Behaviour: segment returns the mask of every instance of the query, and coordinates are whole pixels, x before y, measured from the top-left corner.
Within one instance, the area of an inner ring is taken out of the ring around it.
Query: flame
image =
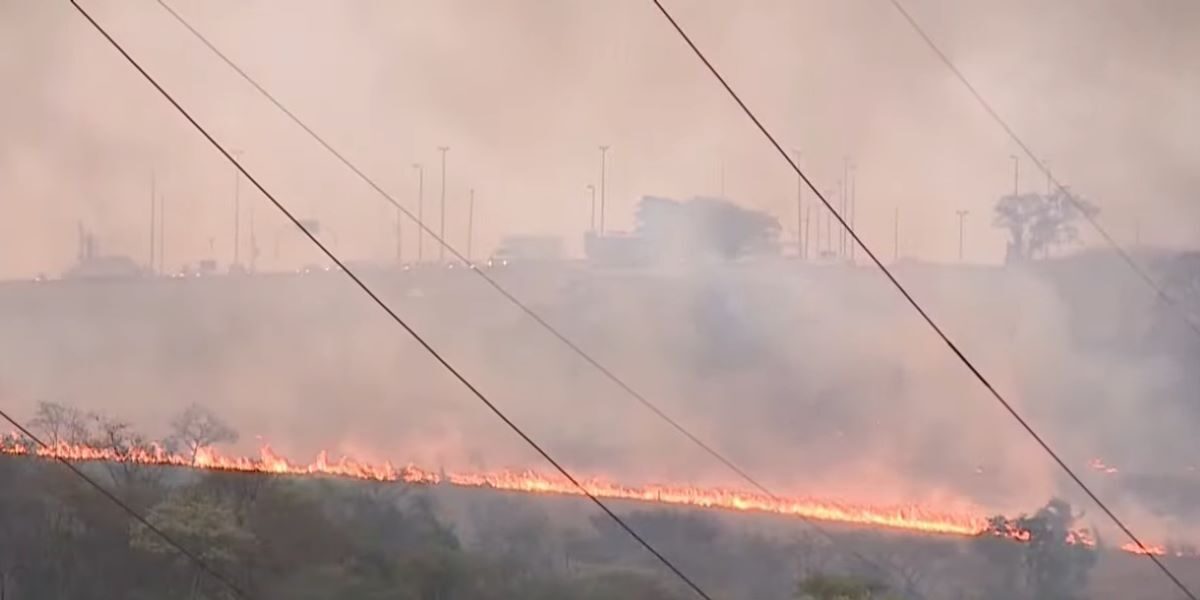
[[[0,436],[0,455],[23,456],[84,462],[130,463],[206,470],[298,476],[328,476],[371,481],[431,485],[440,484],[538,494],[582,496],[583,492],[564,477],[527,470],[445,473],[421,468],[411,464],[398,467],[392,463],[372,464],[344,456],[332,461],[324,450],[309,464],[294,463],[274,452],[268,444],[261,445],[258,458],[223,455],[212,447],[201,447],[193,454],[168,451],[158,444],[131,448],[114,448],[59,442],[44,448],[30,445],[16,435]],[[1030,534],[1009,523],[1000,531],[989,529],[988,520],[980,514],[943,512],[919,505],[889,506],[864,505],[801,497],[776,497],[754,492],[728,488],[657,484],[638,486],[622,485],[600,477],[579,480],[585,491],[599,498],[791,516],[823,521],[938,535],[977,536],[987,532],[1008,539],[1027,542]],[[1138,554],[1166,554],[1166,548],[1155,546],[1143,551],[1131,543],[1121,549]],[[1068,535],[1068,542],[1095,546],[1095,541],[1083,531]]]
[[[1109,475],[1115,474],[1119,472],[1117,468],[1111,466],[1106,464],[1099,458],[1094,458],[1088,461],[1088,466],[1094,470]]]
[[[1127,552],[1140,555],[1166,556],[1167,552],[1165,547],[1157,545],[1145,545],[1144,548],[1139,546],[1132,542],[1129,542],[1121,546],[1121,549]]]

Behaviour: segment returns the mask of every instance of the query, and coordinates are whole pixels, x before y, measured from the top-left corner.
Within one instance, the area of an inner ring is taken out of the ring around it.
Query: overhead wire
[[[567,469],[511,419],[458,369],[386,303],[300,220],[278,200],[150,74],[75,0],[68,0],[76,9],[142,77],[273,205],[282,215],[298,229],[364,293],[449,373],[465,387],[491,412],[641,546],[697,595],[706,600],[712,600],[711,596],[586,487]]]
[[[39,447],[47,451],[47,455],[63,465],[74,475],[114,504],[138,523],[156,535],[194,565],[197,569],[225,586],[238,598],[248,600],[252,597],[230,579],[203,560],[200,555],[188,548],[151,522],[147,518],[64,457],[53,451],[54,447],[49,445],[4,410],[0,408],[0,417],[6,421]]]
[[[899,0],[888,0],[906,22],[944,66],[949,70],[987,114],[1050,182],[1055,190],[1070,202],[1072,206],[1090,225],[1119,257],[1155,294],[1157,298],[1177,315],[1196,335],[1200,338],[1200,325],[1187,314],[1177,299],[1168,292],[1115,238],[1099,221],[1094,212],[1077,199],[1074,194],[1055,177],[1052,172],[982,94],[936,43]]]
[[[894,275],[812,182],[759,119],[693,41],[660,0],[650,0],[664,18],[778,153],[809,188],[841,226],[908,303],[989,394],[1069,477],[1167,578],[1190,600],[1198,600],[1191,591],[1089,487],[1020,413],[993,385]]]
[[[470,270],[504,298],[604,377],[670,427],[755,489],[777,502],[783,499],[710,444],[699,437],[561,331],[483,270],[476,268],[456,247],[427,225],[398,201],[379,184],[301,119],[281,101],[221,50],[164,0],[155,1],[210,51],[359,179],[414,223],[458,260],[472,267]],[[806,516],[798,517],[834,545],[843,546],[844,542],[813,519]],[[883,570],[893,570],[847,546],[846,551],[858,561]]]

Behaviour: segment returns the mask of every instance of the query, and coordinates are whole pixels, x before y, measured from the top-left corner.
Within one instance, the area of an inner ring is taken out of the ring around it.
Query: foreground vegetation
[[[291,479],[254,474],[196,471],[118,463],[90,464],[82,467],[169,536],[190,549],[252,597],[264,599],[406,599],[593,598],[664,599],[690,597],[687,590],[669,576],[619,528],[575,499],[522,497],[488,491],[321,479]],[[837,531],[838,544],[763,516],[756,529],[748,516],[737,522],[695,510],[620,510],[630,524],[709,592],[720,598],[796,598],[814,600],[860,600],[904,598],[1068,599],[1087,597],[1087,580],[1097,554],[1094,548],[1064,542],[1075,518],[1069,506],[1056,501],[1032,516],[993,521],[997,532],[1015,527],[1031,535],[1027,545],[989,535],[970,542],[865,532]],[[232,598],[227,586],[199,571],[146,526],[138,525],[58,464],[20,457],[0,457],[0,600]],[[83,441],[127,452],[147,443],[126,424],[47,403],[34,423],[48,440]],[[206,411],[194,407],[177,419],[169,443],[181,449],[236,438],[234,432]]]

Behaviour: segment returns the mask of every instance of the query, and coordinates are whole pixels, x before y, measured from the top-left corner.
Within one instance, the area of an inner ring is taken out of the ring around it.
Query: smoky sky
[[[631,229],[634,203],[643,195],[686,197],[724,191],[738,203],[777,215],[789,240],[795,234],[795,178],[647,2],[456,2],[177,2],[175,8],[394,195],[416,208],[416,163],[424,164],[426,214],[436,215],[441,192],[437,145],[448,145],[446,236],[465,246],[466,197],[477,190],[476,247],[485,252],[508,233],[550,233],[567,237],[573,252],[590,221],[587,184],[599,184],[599,144],[608,144],[607,221],[613,229]],[[956,258],[956,210],[967,210],[967,259],[992,263],[1003,257],[1003,237],[990,226],[990,203],[1011,188],[1013,146],[884,1],[731,3],[693,1],[670,4],[683,25],[825,191],[836,192],[845,156],[857,164],[857,223],[870,244],[890,248],[897,210],[902,254],[936,260]],[[1,6],[0,67],[6,90],[0,109],[0,196],[2,204],[0,274],[58,273],[73,260],[77,222],[94,230],[103,251],[143,259],[148,253],[150,180],[153,172],[165,204],[166,262],[171,269],[209,257],[226,264],[233,257],[233,172],[68,6],[26,0],[6,0]],[[1195,243],[1197,177],[1188,159],[1199,150],[1194,106],[1200,98],[1194,4],[1182,1],[1135,4],[1112,2],[912,2],[911,11],[1066,184],[1104,208],[1103,221],[1118,239],[1130,244],[1138,228],[1144,241],[1173,246]],[[393,255],[392,212],[204,49],[154,3],[94,2],[87,6],[172,93],[242,159],[270,190],[299,213],[323,221],[344,255],[380,259]],[[316,258],[244,181],[240,241],[247,256],[252,216],[263,267],[293,267]],[[1022,161],[1021,188],[1042,190],[1044,178]],[[416,254],[411,224],[405,252]]]
[[[629,230],[638,198],[712,196],[724,189],[737,204],[778,216],[786,239],[795,235],[795,178],[646,1],[201,2],[171,3],[216,44],[415,213],[418,162],[424,169],[425,212],[434,228],[441,191],[437,146],[447,145],[447,238],[465,247],[466,197],[476,190],[476,251],[486,253],[506,234],[562,234],[575,254],[589,221],[587,184],[599,185],[600,144],[608,144],[607,219],[612,229]],[[1098,456],[1122,466],[1175,469],[1168,457],[1194,455],[1184,377],[1195,354],[1151,354],[1133,343],[1154,299],[1120,267],[1084,273],[1068,293],[1050,277],[1000,269],[1005,239],[990,224],[990,204],[1011,189],[1013,146],[884,0],[730,2],[677,0],[667,5],[822,190],[836,191],[846,156],[856,164],[859,227],[868,243],[889,252],[897,212],[902,256],[947,262],[957,258],[957,210],[968,210],[966,256],[979,270],[899,273],[1001,388],[1063,447],[1073,466]],[[782,489],[901,500],[966,499],[992,509],[1023,510],[1069,488],[1041,453],[1011,425],[876,273],[855,268],[841,274],[693,272],[568,278],[515,273],[505,283],[699,433]],[[28,415],[39,400],[69,401],[132,418],[152,431],[190,401],[211,406],[241,430],[248,448],[260,437],[300,456],[323,447],[370,457],[488,468],[537,463],[416,346],[400,337],[343,280],[281,281],[258,284],[190,283],[139,294],[68,285],[8,296],[0,386]],[[147,258],[151,179],[164,200],[167,269],[209,257],[227,265],[233,254],[233,195],[240,184],[243,261],[252,217],[265,270],[319,262],[317,254],[65,4],[32,0],[0,0],[0,278],[60,272],[74,261],[77,224],[94,231],[103,252]],[[1189,159],[1200,151],[1197,18],[1194,2],[912,1],[910,10],[1064,182],[1102,208],[1101,219],[1119,241],[1195,246],[1199,181]],[[465,279],[386,287],[386,295],[482,386],[583,472],[736,483],[513,310]],[[153,2],[91,1],[87,7],[276,196],[303,217],[320,219],[335,250],[350,260],[393,256],[392,211],[195,41]],[[1113,490],[1140,525],[1167,532],[1176,522]],[[1045,179],[1022,159],[1020,187],[1041,191]],[[406,224],[404,254],[416,255],[414,229]]]

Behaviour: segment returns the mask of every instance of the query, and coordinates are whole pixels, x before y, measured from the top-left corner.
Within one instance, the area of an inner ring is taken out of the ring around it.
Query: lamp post
[[[241,172],[238,166],[238,160],[244,151],[234,149],[229,151],[235,162],[234,212],[233,225],[233,257],[232,266],[236,267],[240,265],[240,178]]]
[[[962,262],[964,257],[964,228],[965,220],[970,211],[966,210],[957,210],[956,213],[958,217],[959,227],[958,254],[959,262]]]
[[[419,265],[423,260],[423,239],[425,228],[423,217],[423,167],[420,163],[415,163],[411,166],[418,172],[418,182],[417,223],[418,227],[417,262]]]
[[[601,155],[600,195],[600,235],[603,236],[605,231],[606,197],[606,154],[609,149],[609,145],[600,145],[599,148]]]
[[[594,184],[589,184],[585,187],[590,193],[591,202],[590,205],[590,226],[589,230],[594,233],[596,228],[596,188]]]
[[[1014,171],[1013,172],[1013,193],[1014,197],[1019,195],[1019,158],[1015,155],[1010,155],[1010,158],[1013,162]]]
[[[472,187],[469,192],[469,202],[467,228],[467,244],[466,253],[468,266],[472,265],[473,224],[473,217],[475,198],[475,191]]]
[[[447,146],[441,146],[437,148],[441,154],[441,188],[440,211],[439,234],[440,239],[439,246],[439,262],[444,262],[445,248],[445,222],[446,200],[446,155],[449,149]]]

